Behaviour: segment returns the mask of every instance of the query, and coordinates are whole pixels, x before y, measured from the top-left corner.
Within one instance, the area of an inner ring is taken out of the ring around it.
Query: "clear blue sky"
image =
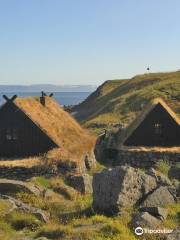
[[[151,72],[162,71],[176,70],[180,68],[180,0],[83,0],[0,0],[0,84],[26,84],[41,83],[64,84],[99,84],[108,79],[123,78],[131,77],[136,74],[144,73],[147,66],[151,66]]]

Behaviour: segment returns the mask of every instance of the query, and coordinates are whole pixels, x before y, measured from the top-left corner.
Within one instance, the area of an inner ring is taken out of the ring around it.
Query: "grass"
[[[104,240],[102,239],[111,240],[109,239],[117,240],[121,239],[130,240],[134,240],[136,239],[133,233],[128,229],[127,224],[128,224],[130,219],[124,216],[124,220],[120,217],[112,218],[108,218],[103,216],[97,215],[95,215],[94,217],[75,219],[67,225],[58,224],[54,223],[53,222],[42,227],[37,234],[37,236],[39,236],[48,237],[52,239],[61,238],[71,240],[76,239],[81,240],[88,240],[92,239],[97,240]]]
[[[91,212],[92,201],[92,197],[90,196],[83,196],[79,194],[78,194],[74,200],[72,201],[66,199],[58,201],[59,202],[50,202],[47,204],[48,208],[48,210],[54,220],[63,223],[69,223],[72,219],[76,218],[80,218],[90,212]]]
[[[54,178],[44,179],[40,177],[31,179],[40,185],[52,190],[59,192],[59,198],[55,199],[54,196],[51,200],[47,199],[45,202],[42,197],[37,197],[31,194],[23,193],[18,193],[16,197],[20,200],[31,206],[43,209],[50,214],[50,222],[46,224],[38,220],[37,218],[30,214],[15,211],[0,219],[0,239],[7,240],[15,240],[21,231],[21,236],[46,237],[50,239],[81,240],[117,240],[121,239],[126,240],[137,240],[136,236],[135,236],[131,227],[132,214],[137,210],[135,209],[126,209],[123,211],[121,216],[111,217],[95,214],[92,208],[92,195],[82,195],[75,191],[70,192],[72,189],[67,186],[63,178]],[[167,206],[168,216],[164,223],[164,227],[170,229],[176,228],[180,223],[180,204],[176,204],[171,206]],[[0,212],[6,211],[9,206],[5,203],[0,201]],[[157,240],[158,236],[151,236],[147,235],[145,239],[152,240]],[[98,169],[101,169],[101,165]]]
[[[104,170],[105,169],[107,168],[102,164],[101,165],[98,161],[94,167],[93,167],[88,171],[87,172],[88,174],[92,176],[94,173],[98,173]]]
[[[107,81],[103,84],[82,103],[76,106],[71,110],[78,113],[75,116],[82,124],[97,133],[101,133],[104,128],[112,128],[117,124],[121,123],[127,126],[137,115],[142,109],[142,106],[146,105],[151,99],[159,97],[163,98],[173,109],[176,113],[180,115],[180,103],[178,95],[180,91],[180,72],[160,73],[153,73],[141,75],[136,76],[131,79],[125,80],[112,80]]]
[[[6,201],[2,200],[0,200],[0,216],[2,216],[7,212],[8,212],[9,209],[11,204]]]
[[[34,182],[39,185],[45,188],[49,188],[50,187],[50,183],[49,179],[48,179],[44,177],[41,176],[39,177],[34,178]]]
[[[86,229],[87,227],[89,233],[89,237],[91,237],[91,239],[99,240],[104,239],[110,239],[117,240],[121,239],[130,240],[130,239],[134,240],[136,239],[134,235],[131,231],[129,227],[130,221],[131,221],[131,217],[133,210],[131,209],[126,209],[122,216],[114,217],[107,217],[103,215],[95,215],[90,217],[86,217],[78,219],[74,219],[70,224],[74,227],[74,229],[86,226]],[[90,231],[90,230],[93,225],[94,227],[94,231]],[[88,236],[87,239],[89,239]],[[82,238],[85,239],[87,238]]]
[[[170,229],[174,229],[179,226],[180,226],[180,204],[176,204],[168,206],[167,205],[168,215],[168,216],[164,223],[164,225],[165,227]]]
[[[53,178],[50,182],[50,188],[57,193],[61,194],[63,196],[68,200],[74,200],[76,198],[77,192],[72,188],[66,185],[63,179],[61,178]]]
[[[169,176],[169,171],[171,167],[167,161],[163,160],[159,161],[156,163],[156,169],[167,177]]]
[[[13,230],[13,229],[10,224],[9,224],[3,220],[0,219],[0,239],[5,240],[12,240],[16,238],[14,238],[16,234],[15,230]]]
[[[41,237],[41,236],[53,239],[62,238],[69,236],[72,236],[73,231],[71,227],[72,226],[66,226],[54,223],[50,223],[46,225],[41,228],[37,234],[37,237]]]
[[[43,198],[35,196],[34,194],[28,193],[20,192],[16,194],[16,198],[24,203],[36,208],[45,209],[47,208],[46,203]]]
[[[136,236],[135,236],[131,227],[132,214],[137,210],[135,209],[126,209],[123,211],[121,216],[111,217],[95,214],[92,208],[92,195],[82,195],[77,192],[66,185],[66,183],[63,178],[54,178],[44,179],[41,177],[31,179],[38,184],[52,190],[59,192],[59,198],[55,198],[44,200],[43,198],[34,196],[35,195],[24,193],[18,193],[16,196],[18,199],[31,206],[40,208],[45,210],[45,212],[50,214],[50,222],[46,224],[38,220],[37,218],[30,214],[15,211],[2,218],[0,216],[0,239],[7,240],[12,240],[17,239],[18,234],[21,232],[21,236],[46,237],[50,239],[81,240],[117,240],[121,239],[130,240],[137,240]],[[176,204],[171,206],[167,206],[168,216],[164,223],[164,228],[173,229],[180,225],[180,204]],[[0,202],[0,211],[1,213],[7,210],[8,206],[5,202]],[[150,240],[161,239],[157,237],[147,235],[146,239]],[[101,170],[102,166],[98,166],[96,169]]]
[[[6,217],[6,221],[16,230],[21,230],[25,228],[30,230],[33,231],[37,230],[41,225],[42,224],[37,218],[30,214],[20,213],[22,212],[13,211],[15,212],[13,212],[7,216]]]

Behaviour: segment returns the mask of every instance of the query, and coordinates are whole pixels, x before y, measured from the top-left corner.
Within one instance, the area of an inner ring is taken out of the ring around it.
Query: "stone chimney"
[[[41,93],[40,102],[44,107],[46,103],[45,102],[46,99],[45,98],[46,94],[42,91]]]

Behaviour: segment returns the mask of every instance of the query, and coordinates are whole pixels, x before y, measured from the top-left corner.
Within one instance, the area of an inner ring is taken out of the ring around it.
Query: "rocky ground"
[[[0,240],[32,240],[37,239],[45,240],[49,239],[86,240],[107,240],[111,239],[116,240],[122,239],[129,240],[141,239],[150,240],[154,239],[169,240],[176,240],[180,239],[180,205],[179,201],[180,195],[180,188],[177,170],[174,179],[171,168],[171,177],[169,177],[170,167],[165,163],[155,169],[144,170],[128,166],[124,166],[103,170],[103,166],[98,166],[86,174],[78,175],[70,175],[66,176],[62,175],[51,177],[34,177],[25,181],[6,179],[0,179]],[[151,230],[171,230],[171,233],[145,233],[141,236],[135,235],[134,231],[136,227],[140,227]]]

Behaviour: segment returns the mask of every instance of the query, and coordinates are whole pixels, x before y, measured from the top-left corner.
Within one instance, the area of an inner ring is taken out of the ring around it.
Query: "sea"
[[[80,103],[88,97],[91,93],[92,92],[55,92],[53,96],[54,99],[62,106],[66,106],[79,104]],[[10,92],[0,92],[0,104],[4,104],[2,103],[4,102],[3,95],[5,95],[9,98],[10,98],[14,95],[18,95],[18,97],[24,97],[22,98],[31,97],[40,96],[40,93],[38,92],[20,92],[16,93]],[[48,95],[48,92],[47,93]]]

